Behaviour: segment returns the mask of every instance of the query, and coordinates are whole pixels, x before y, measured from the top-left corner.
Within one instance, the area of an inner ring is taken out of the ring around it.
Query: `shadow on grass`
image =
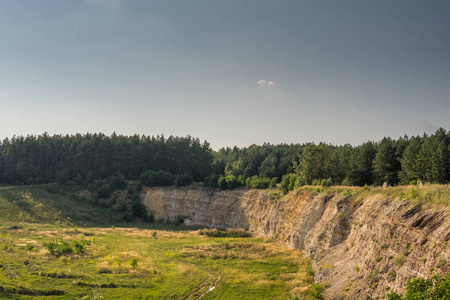
[[[102,228],[115,226],[113,227],[118,228],[126,228],[130,229],[131,228],[147,230],[155,230],[168,231],[179,232],[192,231],[196,231],[200,229],[205,229],[205,227],[194,227],[183,225],[178,225],[162,223],[158,223],[136,222],[117,222],[115,223],[111,223],[107,225],[89,226],[91,228]]]

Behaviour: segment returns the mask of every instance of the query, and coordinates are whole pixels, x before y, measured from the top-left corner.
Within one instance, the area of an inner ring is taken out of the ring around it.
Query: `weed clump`
[[[3,250],[7,251],[9,252],[14,251],[14,242],[11,240],[10,235],[10,234],[5,235],[7,236],[1,236],[0,234],[0,249]]]
[[[28,243],[25,245],[25,250],[29,252],[32,252],[35,248],[36,247],[32,244]]]
[[[132,257],[129,262],[130,266],[132,266],[133,269],[137,269],[136,268],[138,264],[138,259],[136,257]]]
[[[200,236],[201,235],[205,235],[209,237],[227,237],[242,238],[251,237],[252,235],[248,232],[241,229],[230,229],[226,230],[210,229],[204,229],[199,231]]]
[[[396,256],[393,261],[394,265],[399,266],[397,267],[401,267],[404,264],[405,260],[405,255],[401,254],[397,256]]]
[[[70,254],[72,253],[81,254],[85,253],[86,247],[89,243],[89,242],[83,239],[79,240],[74,240],[70,243],[66,241],[61,241],[55,240],[51,242],[45,242],[44,245],[51,254],[55,256],[60,256]]]

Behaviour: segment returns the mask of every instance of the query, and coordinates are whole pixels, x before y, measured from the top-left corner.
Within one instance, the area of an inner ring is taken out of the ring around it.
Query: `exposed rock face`
[[[330,299],[357,299],[385,295],[388,289],[403,293],[407,279],[413,275],[429,277],[436,273],[443,274],[450,272],[450,252],[447,243],[450,238],[450,223],[447,210],[424,209],[419,205],[415,206],[406,201],[402,201],[375,194],[366,198],[346,196],[342,193],[333,195],[327,194],[315,195],[307,191],[292,193],[277,201],[272,199],[267,191],[248,190],[214,191],[209,189],[167,188],[151,188],[142,193],[142,199],[149,211],[153,213],[156,220],[169,221],[184,220],[185,225],[212,227],[224,227],[249,229],[258,235],[275,239],[288,247],[302,250],[313,259],[316,272],[315,279],[319,282],[326,281],[329,285],[325,295]]]

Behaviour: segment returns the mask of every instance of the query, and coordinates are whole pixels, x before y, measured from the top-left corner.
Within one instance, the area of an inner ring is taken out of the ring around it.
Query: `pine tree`
[[[397,160],[395,147],[394,146],[394,142],[389,138],[383,138],[380,144],[374,160],[373,161],[374,183],[382,185],[385,181],[389,184],[398,184],[398,172],[400,168],[400,162]]]
[[[449,168],[448,164],[449,158],[449,154],[448,147],[444,141],[441,141],[436,149],[433,153],[431,157],[431,167],[429,180],[434,183],[438,183],[442,184],[447,182],[449,177]]]
[[[401,159],[401,165],[402,169],[400,173],[400,181],[404,184],[408,184],[412,181],[417,181],[420,177],[421,172],[420,171],[420,165],[418,161],[418,157],[422,146],[422,139],[419,137],[415,137],[410,140],[409,144],[406,148]]]

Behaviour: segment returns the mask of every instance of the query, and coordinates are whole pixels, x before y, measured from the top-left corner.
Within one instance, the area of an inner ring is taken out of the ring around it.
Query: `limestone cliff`
[[[436,273],[441,274],[450,272],[450,252],[447,243],[450,238],[450,223],[447,209],[428,208],[382,193],[361,193],[352,195],[352,191],[319,193],[306,190],[291,193],[279,200],[270,191],[250,190],[217,191],[204,188],[195,189],[183,188],[153,188],[143,191],[142,196],[143,202],[156,220],[169,221],[183,220],[186,225],[212,227],[245,228],[258,235],[274,239],[291,248],[299,249],[312,258],[316,273],[315,278],[317,282],[327,282],[328,286],[326,293],[327,299],[357,299],[385,295],[388,290],[403,292],[407,279],[413,275],[429,277]]]

